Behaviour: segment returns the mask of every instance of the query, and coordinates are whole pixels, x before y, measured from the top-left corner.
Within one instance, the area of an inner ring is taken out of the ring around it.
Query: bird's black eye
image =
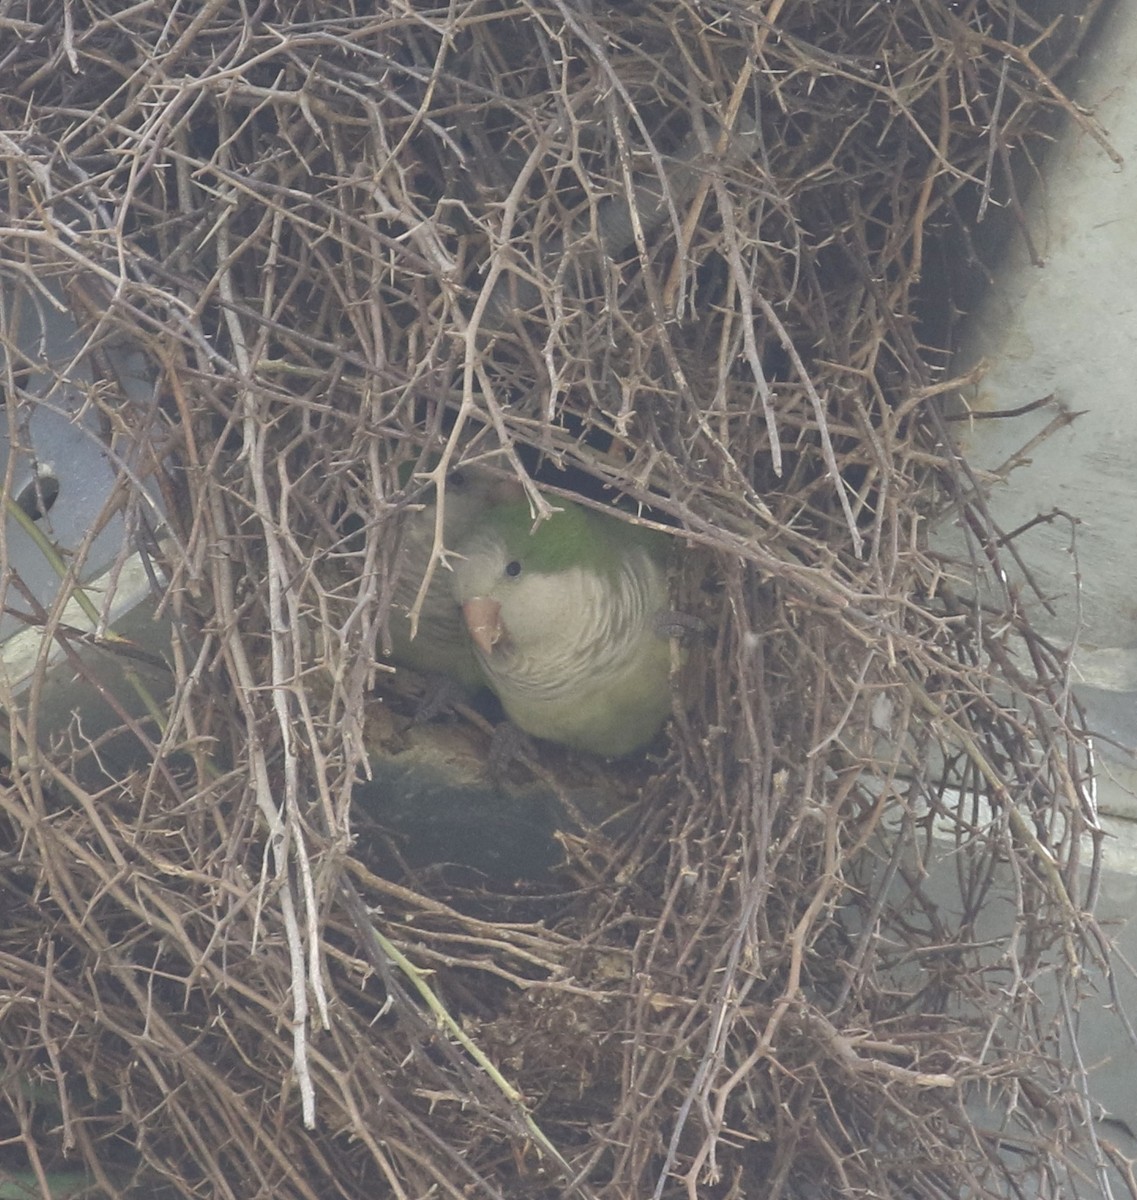
[[[505,565],[505,574],[511,578],[515,578],[521,574],[522,570],[522,564],[517,560],[512,560]]]
[[[456,468],[447,475],[447,483],[460,489],[465,487],[467,483],[465,472],[460,468]]]

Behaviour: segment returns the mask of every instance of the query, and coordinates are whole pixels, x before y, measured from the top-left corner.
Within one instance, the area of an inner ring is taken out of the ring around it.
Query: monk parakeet
[[[669,601],[666,574],[667,537],[559,499],[554,502],[562,508],[535,528],[528,504],[524,500],[489,508],[465,539],[458,542],[452,582],[486,680],[514,724],[528,734],[604,756],[622,756],[642,747],[655,735],[671,709],[670,677],[671,655],[667,632]]]
[[[446,676],[470,693],[485,685],[482,672],[469,638],[459,603],[455,598],[450,567],[442,561],[437,564],[419,614],[418,624],[413,639],[410,616],[429,563],[436,536],[437,503],[431,502],[406,517],[397,566],[398,573],[390,609],[391,658],[395,663],[420,672]],[[449,555],[468,536],[486,510],[503,501],[513,501],[520,493],[519,485],[497,479],[475,469],[461,468],[447,476],[443,496],[443,545]]]

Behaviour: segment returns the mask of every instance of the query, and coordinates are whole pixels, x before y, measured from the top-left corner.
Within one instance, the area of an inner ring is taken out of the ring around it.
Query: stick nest
[[[142,714],[124,704],[118,740],[36,727],[33,692],[8,697],[15,751],[0,803],[1,1165],[52,1174],[80,1162],[104,1194],[234,1197],[912,1197],[1030,1195],[1048,1178],[1067,1196],[1107,1146],[1091,1144],[1076,1063],[1057,1049],[1098,951],[1081,861],[1097,854],[1087,751],[1068,701],[1065,657],[1032,630],[1030,599],[1005,587],[1007,556],[940,418],[954,311],[982,272],[983,232],[996,212],[1019,213],[1019,191],[1056,116],[1085,122],[1053,83],[1088,22],[1001,0],[718,3],[368,5],[365,1],[109,5],[91,1],[1,15],[4,277],[44,297],[65,295],[97,366],[115,346],[144,354],[156,384],[143,403],[97,368],[87,398],[113,436],[132,554],[148,563],[156,615],[170,623],[171,699]],[[645,514],[688,547],[676,602],[707,626],[693,703],[678,712],[659,755],[592,774],[632,783],[634,819],[574,826],[555,871],[519,885],[378,864],[359,833],[352,788],[367,772],[367,712],[397,695],[374,653],[385,635],[401,517],[447,469],[469,460]],[[954,513],[976,546],[970,562],[950,562],[924,545],[926,523]],[[925,890],[947,846],[960,898],[947,909]],[[9,352],[9,416],[32,404]],[[142,488],[161,489],[167,525],[156,523]],[[39,616],[55,644],[68,642],[55,610]]]

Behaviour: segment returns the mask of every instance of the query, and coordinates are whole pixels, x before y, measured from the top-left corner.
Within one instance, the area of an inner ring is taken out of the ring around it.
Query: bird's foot
[[[453,709],[468,699],[468,692],[453,679],[443,675],[429,675],[425,692],[415,711],[413,720],[415,724],[422,724],[432,720],[444,712]]]
[[[536,750],[533,740],[518,727],[509,721],[503,721],[495,727],[491,740],[488,761],[488,768],[491,778],[501,779],[512,764],[517,761],[536,757]]]
[[[654,623],[655,632],[662,638],[675,638],[683,642],[690,642],[707,634],[707,623],[694,615],[668,609],[657,614]]]

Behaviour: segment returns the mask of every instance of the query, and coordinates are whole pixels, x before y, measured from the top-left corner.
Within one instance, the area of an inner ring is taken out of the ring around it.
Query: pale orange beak
[[[469,633],[474,642],[484,655],[490,655],[494,647],[501,638],[504,632],[500,614],[500,602],[489,597],[479,596],[471,599],[462,606],[465,622]]]

